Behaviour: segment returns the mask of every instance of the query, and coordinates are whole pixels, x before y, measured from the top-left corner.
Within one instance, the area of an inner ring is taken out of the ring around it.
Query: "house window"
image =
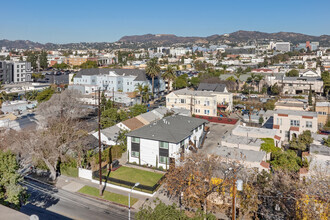
[[[132,151],[131,153],[131,157],[137,157],[138,159],[139,155],[139,152],[135,151]]]
[[[181,103],[185,103],[185,99],[181,99],[180,102]]]
[[[306,127],[308,128],[312,128],[312,121],[306,121]]]
[[[167,164],[168,162],[168,157],[163,156],[159,156],[159,162],[162,164]]]
[[[140,138],[132,137],[132,143],[138,143],[139,145],[140,142]]]
[[[160,148],[163,149],[168,149],[169,143],[167,142],[160,142]]]
[[[290,125],[292,126],[299,127],[300,125],[300,121],[298,120],[290,120]]]
[[[209,106],[210,104],[210,102],[209,101],[205,101],[204,104],[205,106]]]
[[[209,115],[209,110],[204,110],[204,114]]]

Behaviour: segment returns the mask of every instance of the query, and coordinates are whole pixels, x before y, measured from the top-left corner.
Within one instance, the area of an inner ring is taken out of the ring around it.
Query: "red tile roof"
[[[278,140],[281,140],[281,137],[276,135],[273,137]]]
[[[290,127],[290,130],[293,131],[299,131],[299,127]]]
[[[280,126],[278,125],[273,125],[273,129],[279,129]]]
[[[287,117],[288,117],[288,114],[278,114],[278,116]]]
[[[302,116],[302,118],[310,119],[314,119],[313,118],[312,116]]]
[[[270,168],[270,164],[264,161],[263,161],[259,164],[263,167],[269,169]]]

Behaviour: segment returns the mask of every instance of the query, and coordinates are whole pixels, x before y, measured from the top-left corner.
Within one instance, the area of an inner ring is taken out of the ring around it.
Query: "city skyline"
[[[3,8],[14,9],[19,16],[12,16],[11,10],[4,10],[0,17],[5,22],[0,33],[0,39],[17,40],[28,40],[43,43],[112,42],[119,40],[123,36],[131,35],[156,34],[174,34],[178,36],[193,36],[204,37],[217,34],[231,33],[240,30],[274,33],[282,31],[300,33],[315,36],[330,34],[330,29],[327,25],[326,10],[330,4],[329,2],[321,0],[309,5],[296,1],[280,1],[272,2],[254,1],[253,3],[245,1],[225,2],[205,1],[202,5],[196,1],[186,1],[180,2],[168,1],[166,5],[157,2],[147,1],[140,2],[130,1],[124,3],[116,2],[98,1],[96,6],[83,1],[72,1],[68,2],[58,1],[56,6],[49,2],[38,1],[30,2],[3,2]]]

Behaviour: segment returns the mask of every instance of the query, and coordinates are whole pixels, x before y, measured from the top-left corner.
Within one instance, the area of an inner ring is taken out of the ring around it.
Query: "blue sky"
[[[179,36],[206,36],[217,34],[230,33],[239,30],[245,30],[269,32],[287,31],[315,35],[330,34],[330,19],[328,13],[330,6],[330,0],[316,0],[312,1],[298,0],[212,0],[175,0],[165,0],[161,1],[155,0],[88,0],[58,0],[54,1],[46,0],[12,0],[8,1],[1,1],[0,26],[0,39],[19,40],[30,40],[43,43],[50,42],[57,43],[80,42],[113,42],[126,35],[137,35],[150,33],[155,34],[175,34]]]

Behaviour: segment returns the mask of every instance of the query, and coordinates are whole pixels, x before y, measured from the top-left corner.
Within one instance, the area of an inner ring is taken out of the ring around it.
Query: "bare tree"
[[[90,111],[83,107],[79,101],[79,93],[75,91],[67,90],[60,94],[56,94],[48,101],[39,105],[38,107],[38,111],[45,119],[41,129],[34,131],[24,131],[13,133],[11,137],[11,142],[7,146],[14,151],[24,156],[29,156],[33,158],[42,160],[46,164],[50,171],[52,180],[56,180],[56,168],[60,160],[64,160],[67,154],[74,152],[80,152],[83,138],[89,135],[85,129],[85,122],[79,119],[87,115]]]

